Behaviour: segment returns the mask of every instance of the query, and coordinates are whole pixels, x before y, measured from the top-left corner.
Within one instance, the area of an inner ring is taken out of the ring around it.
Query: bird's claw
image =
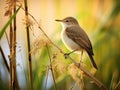
[[[64,56],[66,60],[67,58],[68,57],[70,53],[65,53]]]

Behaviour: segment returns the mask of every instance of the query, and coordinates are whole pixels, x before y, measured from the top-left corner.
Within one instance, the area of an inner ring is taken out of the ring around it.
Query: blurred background
[[[85,31],[88,35],[92,43],[93,47],[94,54],[94,58],[98,66],[98,69],[95,74],[95,77],[103,83],[107,87],[111,90],[120,90],[120,0],[28,0],[28,12],[37,20],[44,31],[54,43],[59,47],[65,52],[70,52],[66,48],[62,42],[60,38],[60,33],[62,28],[60,24],[54,20],[57,19],[62,19],[69,16],[75,17],[78,21],[80,25]],[[56,90],[54,87],[54,83],[52,74],[49,68],[50,60],[48,53],[46,49],[45,45],[40,45],[43,43],[41,41],[42,33],[32,18],[30,18],[31,25],[30,34],[31,42],[30,42],[33,52],[30,52],[32,57],[32,62],[33,86],[34,90]],[[60,53],[58,49],[51,45],[48,45],[49,50],[51,58],[52,58],[53,70],[57,87],[57,90],[100,90],[95,84],[91,83],[91,79],[82,74],[75,73],[78,72],[74,66],[73,66],[71,61],[64,59],[64,56]],[[25,25],[24,20],[25,22],[25,12],[21,8],[16,17],[17,19],[17,32],[16,37],[17,35],[16,48],[16,68],[18,83],[21,90],[29,90],[29,83],[28,59],[26,32]],[[6,68],[2,55],[0,53],[0,90],[8,90],[9,86],[10,79],[10,75]],[[6,31],[7,36],[5,33],[0,41],[0,45],[4,52],[5,57],[7,61],[8,65],[10,65],[8,56],[10,52],[8,41],[6,36],[9,38],[9,28],[7,28]],[[7,4],[5,0],[0,0],[0,31],[9,19],[9,17],[4,16],[6,9]],[[89,61],[88,57],[84,52],[83,61],[84,65],[87,70],[91,72],[92,71],[92,67]],[[72,54],[71,57],[79,61],[80,55]],[[24,1],[21,0],[22,6],[24,9]],[[39,43],[40,44],[36,44],[36,42]]]

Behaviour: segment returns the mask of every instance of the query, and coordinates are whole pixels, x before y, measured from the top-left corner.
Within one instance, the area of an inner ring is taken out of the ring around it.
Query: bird
[[[62,25],[61,38],[63,42],[69,51],[70,50],[72,52],[80,53],[80,51],[82,56],[83,51],[86,51],[94,68],[97,69],[98,69],[98,68],[93,57],[94,54],[93,51],[91,42],[88,36],[85,31],[81,28],[77,20],[73,17],[67,17],[61,20],[57,19],[54,21],[61,22]]]

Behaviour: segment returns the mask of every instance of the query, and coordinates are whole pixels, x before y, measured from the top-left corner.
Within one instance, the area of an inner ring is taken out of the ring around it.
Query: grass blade
[[[0,29],[0,40],[3,35],[6,29],[15,17],[20,9],[21,7],[20,5],[19,7],[16,11],[11,17],[2,29],[1,31]]]

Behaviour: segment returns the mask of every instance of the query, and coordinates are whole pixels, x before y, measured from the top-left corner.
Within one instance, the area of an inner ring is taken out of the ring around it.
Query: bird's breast
[[[78,49],[80,49],[80,46],[67,36],[66,32],[64,31],[66,30],[62,30],[61,34],[61,38],[66,47],[71,51]]]

